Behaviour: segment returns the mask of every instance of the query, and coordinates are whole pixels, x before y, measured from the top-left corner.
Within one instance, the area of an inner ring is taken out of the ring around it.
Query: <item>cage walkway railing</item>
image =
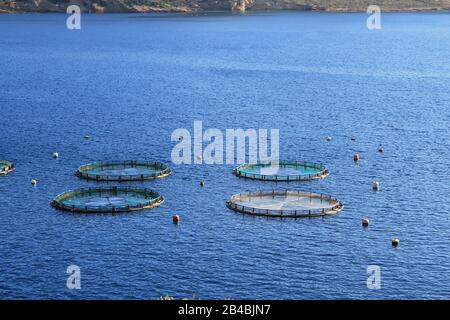
[[[319,163],[292,161],[283,160],[278,162],[257,163],[253,164],[243,164],[234,169],[233,172],[236,176],[255,180],[274,181],[286,182],[293,181],[306,181],[316,179],[320,179],[324,178],[329,175],[329,172],[325,166]],[[281,168],[292,167],[301,167],[310,168],[318,170],[318,172],[309,174],[300,175],[289,175],[267,174],[262,174],[245,172],[245,170],[256,168],[266,168],[275,167],[278,166]]]
[[[159,162],[126,160],[128,161],[116,161],[100,162],[84,165],[79,167],[75,174],[81,178],[98,181],[113,181],[117,182],[130,181],[137,181],[150,180],[158,178],[162,178],[170,175],[171,171],[167,165]],[[123,174],[105,175],[93,173],[89,173],[89,171],[108,168],[111,169],[119,169],[126,167],[134,168],[143,167],[150,167],[155,168],[156,172],[149,174],[141,174],[129,175]]]
[[[11,162],[6,160],[0,160],[0,175],[5,175],[9,173],[15,169],[15,167],[14,163]]]
[[[242,213],[252,215],[259,216],[287,218],[316,217],[332,215],[336,214],[343,209],[343,204],[336,198],[332,196],[296,190],[295,191],[289,190],[274,190],[270,191],[261,191],[240,193],[231,197],[229,201],[226,202],[227,207],[232,210]],[[334,205],[316,209],[264,209],[247,206],[235,203],[238,201],[244,201],[247,199],[267,197],[268,196],[276,197],[277,196],[297,196],[300,198],[319,199],[323,202],[326,201]]]
[[[161,204],[164,202],[164,198],[159,194],[149,189],[125,187],[114,187],[110,188],[83,188],[62,193],[56,197],[50,204],[57,209],[71,212],[90,213],[113,213],[128,212],[152,208]],[[112,205],[100,206],[73,205],[65,204],[64,201],[68,199],[76,197],[95,196],[103,197],[102,195],[125,195],[132,194],[130,193],[143,195],[147,201],[133,205],[116,206]]]

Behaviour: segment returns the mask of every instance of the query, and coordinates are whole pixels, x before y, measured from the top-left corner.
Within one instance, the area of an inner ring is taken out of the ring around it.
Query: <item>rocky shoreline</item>
[[[429,3],[425,1],[417,0],[303,0],[187,0],[162,1],[158,0],[59,0],[0,0],[0,13],[55,12],[65,13],[69,4],[78,5],[83,12],[98,13],[134,13],[175,12],[186,13],[216,11],[233,12],[281,10],[316,11],[339,12],[365,12],[368,6],[376,3],[385,12],[406,12],[450,10],[450,0],[436,0]]]

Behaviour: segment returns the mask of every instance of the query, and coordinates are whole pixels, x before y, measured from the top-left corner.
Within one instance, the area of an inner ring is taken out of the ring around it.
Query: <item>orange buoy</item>
[[[364,227],[368,227],[369,226],[369,222],[370,222],[368,218],[364,218],[362,221],[362,226]]]
[[[355,162],[359,161],[360,157],[359,159],[359,154],[357,153],[355,153],[353,159]]]
[[[397,247],[399,245],[400,241],[398,238],[393,238],[392,241],[392,246]]]
[[[178,214],[174,214],[176,215],[173,215],[172,219],[174,224],[178,224],[180,220],[180,216]]]

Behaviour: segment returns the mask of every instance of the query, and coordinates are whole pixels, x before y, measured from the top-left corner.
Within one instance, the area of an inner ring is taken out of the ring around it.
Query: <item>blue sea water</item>
[[[11,174],[0,178],[0,298],[5,299],[41,299],[154,299],[167,294],[178,298],[333,299],[413,299],[450,298],[450,186],[448,182],[450,155],[450,13],[382,14],[382,30],[368,31],[365,14],[268,12],[242,15],[211,14],[199,15],[82,15],[82,30],[66,30],[64,14],[32,14],[0,15],[0,158],[14,161],[18,168]],[[279,128],[281,158],[325,163],[331,174],[324,180],[298,184],[274,184],[235,178],[231,173],[233,165],[175,165],[171,163],[171,133],[179,127],[193,131],[193,120],[202,120],[204,128]],[[59,193],[79,187],[99,186],[74,176],[75,169],[82,164],[115,159],[137,159],[161,161],[170,164],[174,174],[164,179],[135,184],[159,191],[167,199],[162,206],[148,211],[126,215],[73,215],[53,210],[49,202]],[[286,187],[334,195],[346,205],[342,213],[326,219],[270,220],[239,215],[227,209],[224,203],[231,195],[243,191]],[[81,290],[69,290],[66,286],[68,265],[78,265],[81,270]],[[378,265],[381,269],[381,290],[367,289],[367,266]],[[381,190],[374,193],[370,187],[373,180],[381,181]],[[181,214],[181,223],[175,226],[170,218],[176,213]],[[361,228],[361,218],[370,218],[370,228]],[[402,239],[398,248],[391,247],[391,237]],[[355,151],[362,157],[359,165],[352,162]],[[55,150],[61,155],[58,161],[51,158]],[[31,187],[31,179],[38,179],[37,187]],[[205,187],[199,188],[199,180],[205,180]],[[385,153],[375,151],[382,144]]]

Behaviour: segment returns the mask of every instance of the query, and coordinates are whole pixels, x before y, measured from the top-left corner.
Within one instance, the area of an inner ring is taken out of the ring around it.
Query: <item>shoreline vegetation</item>
[[[225,0],[221,1],[213,0],[175,0],[171,1],[157,0],[14,0],[0,0],[0,13],[66,13],[68,5],[78,5],[84,13],[191,13],[224,12],[269,11],[280,11],[284,10],[299,11],[342,12],[365,12],[370,5],[375,4],[379,6],[383,12],[409,12],[442,11],[450,10],[450,0],[425,1],[421,0],[354,0]]]

